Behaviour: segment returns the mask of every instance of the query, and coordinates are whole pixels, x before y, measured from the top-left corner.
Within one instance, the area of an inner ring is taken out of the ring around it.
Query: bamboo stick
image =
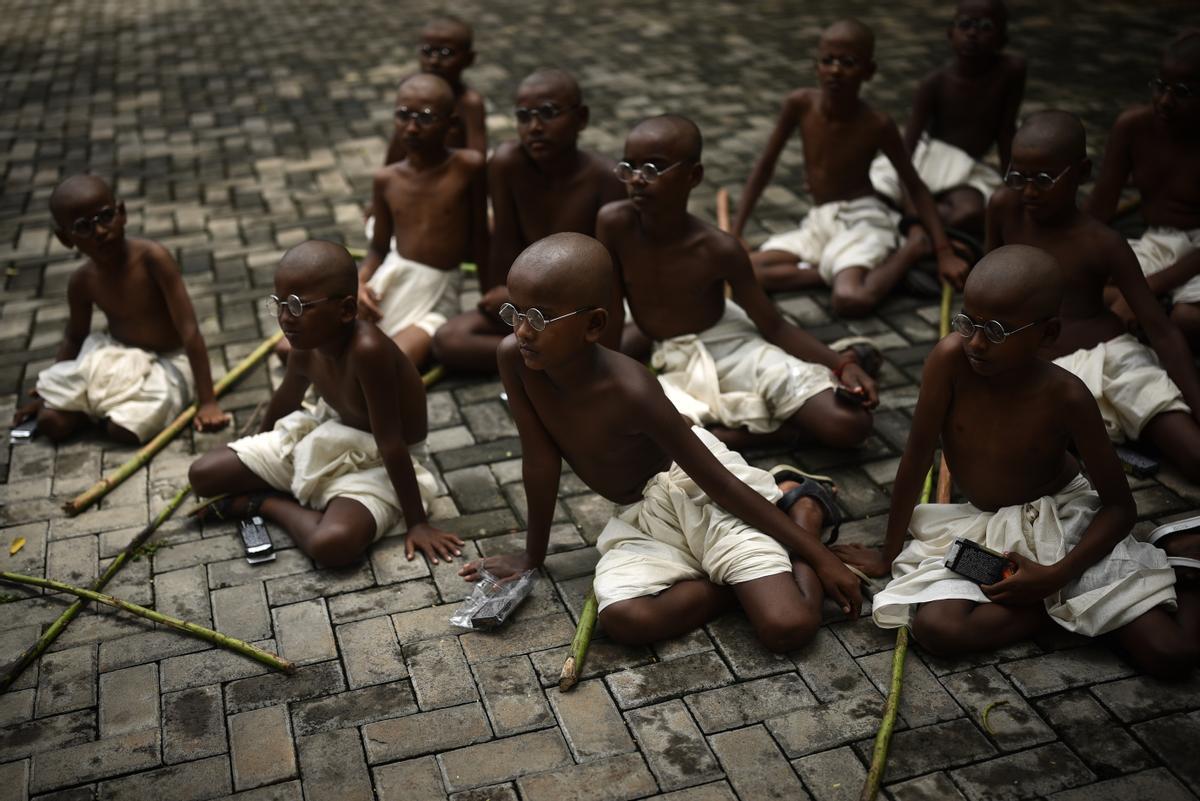
[[[443,378],[445,374],[445,370],[444,366],[439,364],[422,374],[422,379],[423,385],[427,388],[431,386]]]
[[[880,726],[877,733],[868,774],[860,795],[860,801],[875,801],[882,782],[902,690],[903,674],[908,645],[908,632],[905,626],[897,630],[889,689]],[[940,312],[939,333],[943,337],[949,333],[950,308],[953,296],[952,286],[943,283]],[[948,502],[952,484],[949,470],[943,455],[940,466],[937,495],[939,503]],[[932,468],[926,476],[919,503],[928,503],[932,494],[933,485]]]
[[[719,188],[716,194],[716,213],[717,225],[720,230],[727,233],[731,231],[729,208],[729,193],[725,188]]]
[[[560,676],[559,687],[561,693],[570,690],[578,681],[582,673],[585,660],[591,641],[598,612],[598,603],[593,591],[589,591],[583,607],[572,644],[570,654],[565,662]]]
[[[36,642],[5,668],[5,672],[0,678],[0,692],[7,690],[23,671],[46,650],[83,608],[85,601],[77,600],[70,605],[47,629]],[[156,517],[114,558],[105,571],[92,585],[92,590],[101,590],[150,537],[183,503],[190,492],[190,484],[179,491]]]
[[[147,463],[191,422],[197,411],[197,404],[192,404],[171,423],[112,474],[103,478],[86,491],[64,505],[64,510],[71,516],[77,515],[96,502]],[[218,397],[243,376],[268,354],[283,337],[281,330],[267,339],[231,371],[214,385],[214,396]]]
[[[80,598],[105,604],[204,640],[213,644],[239,653],[284,673],[294,673],[296,668],[293,663],[273,653],[246,642],[196,624],[176,618],[116,597],[53,580],[8,572],[0,572],[0,579],[14,583],[39,587],[72,594]]]

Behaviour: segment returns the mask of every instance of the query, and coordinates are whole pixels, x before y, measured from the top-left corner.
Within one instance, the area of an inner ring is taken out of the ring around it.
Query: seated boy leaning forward
[[[987,200],[1002,184],[1000,173],[981,160],[995,144],[1001,165],[1007,165],[1026,78],[1026,60],[1021,56],[1002,52],[1007,42],[1007,8],[1002,0],[960,0],[946,33],[953,52],[952,59],[925,77],[918,86],[903,140],[918,175],[936,199],[940,219],[947,226],[982,237]],[[885,156],[878,156],[871,165],[870,180],[876,191],[911,214],[914,209],[904,196],[897,174]],[[910,240],[916,237],[925,249],[930,246],[922,228],[914,226],[909,231],[910,242],[902,251],[918,255]]]
[[[1155,676],[1181,677],[1194,668],[1200,655],[1200,589],[1179,587],[1164,552],[1129,535],[1137,516],[1134,502],[1091,393],[1075,376],[1036,355],[1057,335],[1064,282],[1051,255],[1019,244],[993,251],[978,264],[967,281],[962,314],[953,319],[954,332],[937,344],[925,365],[912,428],[897,474],[883,553],[858,546],[834,546],[840,556],[869,574],[894,578],[873,600],[874,621],[885,628],[911,624],[914,636],[930,652],[945,656],[994,650],[1032,637],[1050,620],[1069,631],[1092,637],[1111,632],[1134,665]],[[943,565],[947,549],[957,537],[1010,556],[1016,572],[993,584],[980,586]],[[914,506],[939,439],[955,481],[968,502]],[[1083,475],[1072,445],[1085,465],[1092,484]]]
[[[621,288],[637,326],[656,342],[651,361],[669,398],[694,424],[715,426],[714,433],[732,448],[779,442],[813,441],[836,447],[855,447],[863,442],[873,427],[870,409],[877,405],[877,390],[852,351],[838,354],[784,319],[756,281],[747,254],[734,238],[687,212],[688,196],[703,177],[701,134],[692,121],[672,114],[641,121],[629,134],[619,169],[627,182],[629,199],[605,205],[598,216],[597,235],[613,255]],[[834,393],[839,381],[853,391],[853,400],[840,400]],[[726,282],[732,288],[732,301],[725,299]]]
[[[459,263],[473,258],[483,272],[487,268],[486,158],[475,150],[447,148],[446,138],[453,115],[453,96],[449,85],[438,76],[422,74],[408,78],[399,88],[395,124],[407,148],[404,160],[378,170],[374,179],[374,206],[380,210],[366,256],[360,268],[359,311],[365,320],[377,322],[417,367],[423,364],[430,354],[434,333],[447,319],[459,313],[462,278]]]
[[[1090,212],[1105,222],[1115,217],[1122,188],[1130,177],[1141,195],[1141,212],[1149,227],[1141,238],[1130,242],[1154,295],[1168,295],[1174,304],[1170,315],[1187,337],[1194,353],[1200,354],[1200,28],[1181,33],[1165,47],[1157,76],[1149,81],[1153,104],[1134,107],[1121,114],[1111,132],[1100,172],[1091,199]],[[1117,304],[1118,312],[1128,316],[1127,298]]]
[[[489,263],[491,275],[480,275],[484,294],[477,307],[451,319],[435,334],[433,348],[439,362],[451,368],[492,373],[496,371],[496,349],[510,328],[499,318],[499,310],[508,300],[506,281],[508,268],[517,255],[531,243],[554,233],[574,231],[592,236],[600,207],[625,195],[609,159],[577,147],[577,138],[589,121],[589,112],[576,81],[569,73],[558,69],[538,69],[522,81],[516,92],[515,107],[518,141],[500,144],[488,165],[488,184],[494,216]],[[621,331],[608,332],[605,343],[615,348]]]
[[[938,260],[939,272],[960,281],[968,266],[953,252],[943,230],[933,198],[916,173],[896,126],[889,116],[871,108],[859,98],[859,89],[875,73],[873,32],[858,20],[841,20],[823,31],[819,42],[816,65],[820,88],[795,90],[786,97],[778,121],[743,190],[732,232],[740,238],[757,200],[771,178],[778,157],[795,129],[799,129],[803,144],[807,187],[816,204],[796,231],[771,237],[752,258],[759,280],[769,292],[832,286],[832,307],[838,315],[853,317],[868,315],[901,279],[914,260],[897,253],[899,216],[875,194],[868,174],[872,159],[881,150],[895,168],[932,241]]]
[[[219,409],[215,398],[207,350],[182,276],[170,253],[156,242],[125,237],[126,210],[101,178],[81,174],[64,180],[51,194],[50,205],[55,233],[62,245],[80,251],[88,260],[72,274],[68,286],[69,319],[55,364],[39,373],[34,400],[16,411],[14,426],[36,416],[39,431],[58,443],[91,421],[104,421],[107,435],[127,445],[146,441],[172,422],[195,399],[198,405],[193,427],[207,431],[222,429],[231,419]],[[109,331],[90,333],[93,304],[105,314]]]
[[[609,522],[596,545],[602,554],[593,579],[601,623],[610,637],[625,643],[646,643],[683,635],[740,602],[763,645],[775,651],[789,651],[809,641],[821,623],[821,599],[827,592],[845,612],[856,616],[862,602],[857,579],[820,541],[824,502],[802,496],[786,514],[772,503],[782,494],[769,474],[751,466],[702,429],[689,427],[642,364],[598,344],[606,326],[613,273],[609,253],[596,239],[565,232],[536,242],[516,259],[508,276],[509,295],[518,312],[514,334],[503,341],[498,354],[499,368],[522,443],[524,482],[528,499],[528,530],[525,553],[490,557],[467,565],[460,573],[470,581],[478,578],[481,567],[502,577],[543,564],[563,459],[590,488],[617,504],[631,504]]]
[[[1091,165],[1086,157],[1084,128],[1076,117],[1060,110],[1032,114],[1015,136],[1006,188],[996,193],[988,206],[987,249],[1006,244],[1025,244],[1044,249],[1057,259],[1066,281],[1060,337],[1046,344],[1042,354],[1079,377],[1096,398],[1111,438],[1116,442],[1140,437],[1152,443],[1192,481],[1200,484],[1200,382],[1183,336],[1156,302],[1129,246],[1118,233],[1076,207],[1077,186],[1088,177]],[[1153,346],[1153,351],[1127,332],[1123,323],[1104,305],[1103,290],[1110,281],[1122,291]]]
[[[418,549],[434,562],[459,554],[462,540],[427,523],[425,504],[439,493],[439,482],[411,454],[423,445],[427,430],[425,394],[421,378],[409,359],[375,325],[357,319],[355,263],[343,247],[330,242],[309,241],[288,250],[275,273],[275,293],[268,301],[293,348],[283,380],[267,407],[261,432],[210,451],[193,464],[188,475],[194,490],[203,497],[227,496],[206,508],[217,517],[245,518],[257,513],[281,525],[306,555],[327,568],[346,565],[357,561],[372,542],[387,534],[402,518],[407,526],[406,554],[410,560]],[[321,398],[315,413],[300,407],[310,384]]]

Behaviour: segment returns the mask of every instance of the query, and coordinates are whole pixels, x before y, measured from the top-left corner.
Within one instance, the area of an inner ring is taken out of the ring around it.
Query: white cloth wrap
[[[382,459],[373,433],[343,424],[322,400],[315,411],[298,410],[278,420],[272,430],[233,441],[229,446],[247,468],[274,488],[292,495],[302,504],[316,510],[324,510],[334,498],[348,498],[365,506],[375,520],[375,540],[387,535],[403,517],[400,502]],[[443,492],[438,480],[416,457],[424,451],[424,443],[408,446],[423,506]]]
[[[107,333],[95,332],[86,337],[77,358],[56,363],[39,373],[36,389],[49,409],[84,413],[93,420],[106,419],[136,435],[140,442],[144,442],[167,426],[190,404],[194,394],[194,378],[186,355],[183,351],[161,354],[120,344]]]
[[[670,468],[652,477],[643,488],[643,500],[627,506],[610,519],[596,543],[601,556],[595,570],[593,588],[601,611],[614,602],[660,593],[682,580],[706,578],[716,584],[739,584],[792,570],[790,559],[783,545],[717,506],[678,465],[672,464]],[[749,465],[738,453],[729,450],[712,434],[698,427],[692,431],[732,475],[772,503],[782,496],[773,478],[765,471]]]
[[[1078,544],[1101,505],[1099,497],[1081,474],[1054,496],[1046,496],[1029,503],[1002,508],[994,513],[981,511],[970,504],[926,504],[915,507],[908,530],[912,537],[892,566],[893,580],[873,600],[873,618],[879,627],[894,628],[909,624],[918,604],[947,599],[964,599],[979,603],[991,603],[978,585],[943,566],[943,560],[954,539],[960,537],[999,552],[1015,552],[1045,565],[1057,562]],[[1158,605],[1175,606],[1175,575],[1161,549],[1128,536],[1082,574],[1044,602],[1047,613],[1061,628],[1087,636],[1097,636],[1125,625]]]
[[[1147,230],[1140,239],[1129,240],[1130,245],[1138,259],[1144,274],[1148,276],[1161,271],[1173,265],[1186,255],[1200,248],[1200,228],[1188,231],[1162,227],[1152,227]],[[1175,303],[1200,303],[1200,275],[1196,275],[1182,285],[1171,291],[1171,300]]]
[[[1088,349],[1081,349],[1053,361],[1082,380],[1097,401],[1110,439],[1118,443],[1138,437],[1146,424],[1157,415],[1172,411],[1190,412],[1179,388],[1160,365],[1154,352],[1130,334],[1124,334]]]
[[[772,236],[760,246],[760,251],[780,250],[794,254],[800,261],[815,265],[823,281],[831,286],[837,273],[851,267],[874,268],[884,261],[899,245],[898,223],[901,217],[876,196],[866,196],[850,201],[838,201],[819,205],[807,213],[796,230]]]
[[[459,314],[463,272],[459,269],[440,270],[403,257],[392,249],[366,285],[376,293],[382,315],[377,325],[390,337],[411,326],[416,326],[431,336],[448,318]]]
[[[912,155],[912,162],[919,177],[933,195],[958,187],[970,187],[980,192],[985,202],[1003,185],[1002,176],[991,166],[974,158],[958,147],[924,134]],[[888,158],[880,154],[871,163],[869,177],[876,191],[898,204],[902,201],[903,191],[898,174]]]
[[[655,343],[651,363],[667,396],[681,413],[697,425],[719,424],[731,428],[746,426],[750,432],[760,433],[774,431],[812,397],[835,386],[833,373],[828,367],[802,361],[764,340],[755,325],[737,304],[727,299],[724,314],[715,325],[698,334],[682,335]]]

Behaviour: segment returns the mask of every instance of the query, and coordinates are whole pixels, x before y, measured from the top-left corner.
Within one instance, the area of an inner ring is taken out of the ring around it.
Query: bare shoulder
[[[1001,63],[1001,67],[1006,77],[1010,79],[1023,79],[1027,72],[1027,60],[1022,54],[1009,52],[1005,52],[1000,55]]]
[[[1039,362],[1045,372],[1045,385],[1048,392],[1047,397],[1056,399],[1056,405],[1064,412],[1064,419],[1071,419],[1080,412],[1096,406],[1095,397],[1079,377],[1058,365],[1051,362]]]
[[[1149,105],[1139,105],[1125,109],[1117,118],[1113,127],[1113,134],[1121,133],[1127,136],[1134,136],[1151,129],[1154,117],[1153,107]]]
[[[806,87],[801,87],[793,90],[785,95],[783,105],[785,109],[800,112],[812,107],[814,103],[819,96],[818,90]]]
[[[128,241],[134,261],[144,264],[146,268],[155,272],[162,271],[168,271],[172,274],[178,274],[178,269],[174,258],[168,249],[160,243],[152,240],[136,238],[130,238]]]
[[[626,199],[609,202],[600,208],[597,217],[597,231],[603,229],[610,232],[615,232],[632,226],[636,213],[632,202]]]
[[[598,174],[611,175],[616,163],[612,159],[608,157],[590,150],[581,149],[580,153],[586,159],[588,172]]]
[[[480,172],[486,168],[486,155],[478,151],[471,148],[462,148],[453,151],[452,156],[456,164],[460,165],[466,170],[472,173]]]
[[[399,375],[402,385],[411,383],[413,379],[420,381],[419,373],[395,343],[375,325],[361,321],[355,321],[355,332],[351,338],[346,356],[347,363],[363,383],[371,383],[386,375]],[[407,390],[409,386],[402,386],[402,390]]]
[[[490,163],[492,170],[501,172],[506,174],[520,167],[524,162],[523,152],[519,142],[515,140],[508,140],[497,146],[491,158]]]
[[[485,102],[481,93],[475,89],[468,86],[464,86],[464,90],[457,100],[457,104],[461,107],[468,110],[482,112],[485,107]]]
[[[870,122],[877,132],[882,133],[890,129],[898,129],[891,115],[880,109],[872,107],[864,102],[864,106],[865,116]]]
[[[373,176],[373,183],[378,188],[385,188],[391,181],[397,177],[400,167],[403,162],[398,162],[375,169]]]
[[[651,404],[657,404],[665,401],[665,396],[657,378],[645,365],[621,353],[607,350],[603,353],[610,386],[604,387],[605,397],[618,406],[625,406],[631,414],[650,408]],[[644,419],[643,415],[629,419]]]
[[[988,216],[997,215],[1001,221],[1007,221],[1019,208],[1019,197],[1016,192],[1006,187],[1001,187],[992,194],[987,204],[987,212]]]

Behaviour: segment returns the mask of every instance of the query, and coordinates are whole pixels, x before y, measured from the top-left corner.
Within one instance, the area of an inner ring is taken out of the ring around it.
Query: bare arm
[[[389,342],[371,341],[356,348],[352,357],[355,377],[365,399],[370,426],[386,470],[399,499],[406,525],[411,528],[427,522],[427,515],[422,502],[405,435],[402,417],[396,410],[396,398],[401,394],[402,380]],[[406,384],[419,383],[419,375],[413,375]],[[415,369],[407,362],[408,369],[415,374]]]
[[[1092,216],[1103,222],[1109,222],[1116,214],[1121,192],[1132,170],[1132,154],[1131,145],[1133,118],[1128,110],[1117,119],[1108,138],[1099,174],[1096,179],[1091,195],[1085,202],[1084,207]]]
[[[306,392],[311,383],[303,367],[303,363],[307,361],[307,355],[293,351],[287,362],[283,379],[273,394],[267,406],[259,431],[263,433],[272,430],[276,422],[283,417],[300,408]]]
[[[1145,277],[1152,294],[1156,295],[1162,295],[1186,283],[1196,276],[1200,274],[1200,249],[1190,253],[1181,258],[1173,265],[1151,275]]]
[[[597,216],[596,227],[596,238],[608,249],[613,263],[612,294],[608,309],[609,315],[608,322],[600,343],[609,349],[619,351],[625,321],[624,308],[624,296],[621,266],[612,238],[610,215],[605,213],[603,206]]]
[[[1017,120],[1024,93],[1027,70],[1025,58],[1014,55],[1013,75],[1003,101],[1004,104],[996,139],[998,153],[1002,172],[1006,170],[1011,160],[1011,148],[1017,125]]]
[[[934,113],[937,83],[939,78],[940,70],[921,81],[914,95],[914,99],[908,122],[904,131],[904,148],[911,158],[922,135],[926,130]]]
[[[76,358],[90,330],[93,313],[93,304],[86,278],[81,270],[74,272],[69,282],[67,295],[69,315],[62,343],[56,355],[56,361],[63,361]]]
[[[462,107],[462,123],[465,129],[465,147],[475,151],[486,157],[487,149],[487,135],[485,109],[482,96],[472,90],[472,96],[464,100]]]
[[[799,121],[804,96],[797,92],[788,96],[785,100],[775,127],[764,150],[756,162],[740,196],[732,233],[737,238],[741,238],[747,221],[762,192],[770,181],[779,156]]]
[[[524,244],[515,197],[506,175],[506,160],[521,157],[519,153],[513,153],[505,144],[492,158],[488,167],[488,184],[492,202],[494,229],[490,239],[489,275],[480,277],[486,279],[483,285],[484,292],[505,285],[509,268],[522,249]]]
[[[985,241],[984,252],[988,253],[1004,245],[1003,234],[1003,220],[1007,213],[1007,207],[1012,197],[1010,190],[1000,189],[992,195],[987,204],[985,223]]]
[[[372,238],[368,246],[367,252],[359,268],[359,282],[361,286],[369,281],[383,261],[390,249],[390,244],[394,231],[394,221],[385,197],[385,192],[388,181],[388,172],[386,168],[376,172],[373,182],[372,204],[375,211],[375,219]]]
[[[490,275],[489,254],[489,237],[487,217],[487,168],[482,156],[478,156],[479,160],[470,184],[468,198],[470,218],[470,253],[476,264],[479,276]]]

